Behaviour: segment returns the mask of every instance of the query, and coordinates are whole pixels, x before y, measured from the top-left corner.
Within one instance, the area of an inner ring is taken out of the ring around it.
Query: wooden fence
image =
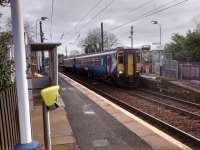
[[[13,150],[13,146],[18,143],[20,142],[20,138],[19,125],[17,99],[16,87],[15,86],[8,88],[4,91],[0,91],[0,150]]]

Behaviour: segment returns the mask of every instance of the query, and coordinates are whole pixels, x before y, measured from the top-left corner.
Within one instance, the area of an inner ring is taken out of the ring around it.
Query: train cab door
[[[117,70],[119,74],[119,75],[124,76],[125,75],[126,65],[125,67],[126,61],[125,60],[127,59],[124,59],[125,55],[126,54],[122,51],[119,51],[117,55],[117,62],[118,60],[117,66]]]
[[[128,53],[128,58],[127,56],[128,60],[127,65],[128,65],[127,67],[128,71],[127,69],[128,77],[135,75],[134,74],[134,54],[132,53]]]

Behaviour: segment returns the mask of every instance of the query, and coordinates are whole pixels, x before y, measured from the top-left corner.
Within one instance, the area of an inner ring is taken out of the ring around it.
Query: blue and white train
[[[64,67],[68,70],[74,71],[74,72],[82,74],[87,74],[89,78],[90,77],[101,78],[107,80],[107,79],[111,79],[115,81],[120,81],[134,83],[138,83],[139,79],[139,72],[137,72],[136,67],[136,50],[134,49],[117,48],[115,49],[109,50],[98,53],[91,54],[87,54],[71,57],[64,59]]]

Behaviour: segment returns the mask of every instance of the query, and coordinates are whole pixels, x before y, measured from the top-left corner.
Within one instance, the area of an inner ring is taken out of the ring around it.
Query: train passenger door
[[[112,66],[111,62],[112,64],[111,57],[110,55],[109,55],[107,55],[107,72],[109,76],[111,73],[111,64]]]
[[[128,70],[128,76],[133,76],[134,72],[134,54],[133,53],[129,53],[128,56],[128,68],[127,66]]]

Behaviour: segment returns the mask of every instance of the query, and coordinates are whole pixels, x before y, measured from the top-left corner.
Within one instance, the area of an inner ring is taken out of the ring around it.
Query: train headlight
[[[123,71],[119,71],[119,74],[123,74]]]

